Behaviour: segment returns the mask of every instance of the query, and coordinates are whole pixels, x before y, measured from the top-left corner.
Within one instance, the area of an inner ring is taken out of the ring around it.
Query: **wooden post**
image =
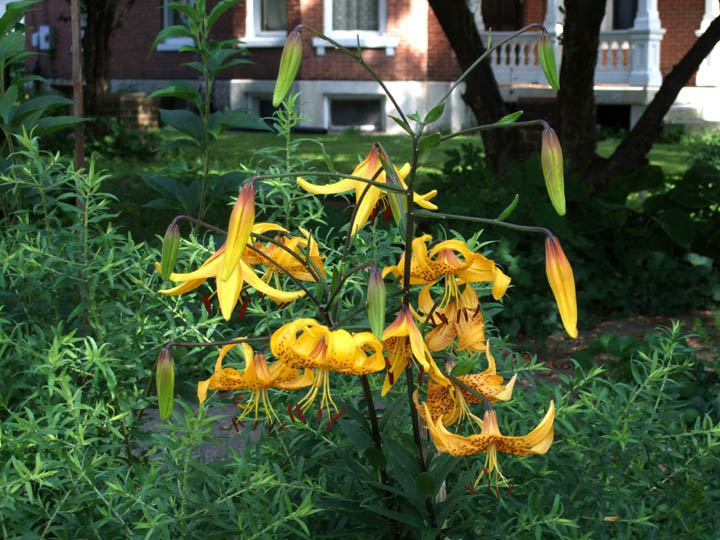
[[[73,113],[75,117],[83,117],[83,87],[82,64],[81,60],[82,56],[81,30],[80,19],[80,0],[71,0],[71,19],[72,53],[73,95]],[[75,137],[75,144],[74,155],[75,169],[79,170],[85,167],[84,148],[84,123],[80,122],[74,125]]]

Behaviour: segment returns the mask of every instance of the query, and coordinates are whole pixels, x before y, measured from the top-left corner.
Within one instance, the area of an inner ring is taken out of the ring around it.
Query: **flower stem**
[[[382,452],[382,442],[378,423],[377,414],[368,380],[366,375],[360,375],[361,382],[370,420],[373,440],[375,448],[381,452]],[[385,485],[389,485],[389,480],[385,466],[384,465],[380,471],[382,483]]]
[[[514,122],[510,123],[506,122],[498,122],[491,124],[476,126],[446,135],[441,138],[441,142],[445,141],[458,136],[471,134],[476,132],[499,128],[507,128],[528,127],[537,126],[545,128],[550,128],[549,124],[544,120],[530,120],[532,121]]]
[[[548,236],[554,235],[549,229],[542,227],[518,225],[495,219],[484,218],[452,214],[431,212],[422,210],[419,210],[413,214],[423,217],[446,220],[457,220],[482,223],[492,225],[498,226],[520,231],[542,233]]]

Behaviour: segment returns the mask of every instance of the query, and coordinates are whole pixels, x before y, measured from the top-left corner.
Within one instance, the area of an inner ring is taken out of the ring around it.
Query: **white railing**
[[[637,75],[639,71],[643,72],[647,69],[659,70],[659,54],[657,59],[658,65],[646,67],[642,66],[640,58],[634,58],[633,53],[638,46],[647,46],[647,34],[630,30],[601,31],[595,75],[595,83],[630,84],[632,72]],[[491,62],[498,84],[546,84],[539,62],[537,51],[537,44],[540,33],[528,32],[505,44],[492,55]],[[507,38],[513,32],[491,32],[491,43],[497,43]],[[561,49],[556,46],[556,56],[559,67]],[[486,44],[490,33],[482,32],[483,39]]]

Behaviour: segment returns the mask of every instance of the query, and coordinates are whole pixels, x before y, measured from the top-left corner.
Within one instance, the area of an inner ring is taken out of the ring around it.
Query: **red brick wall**
[[[699,28],[704,12],[704,0],[684,0],[680,3],[676,0],[658,0],[658,9],[661,21],[661,25],[666,31],[661,46],[661,71],[664,76],[668,74],[694,43],[697,38],[694,32]]]
[[[425,39],[413,36],[412,29],[407,27],[407,18],[417,16],[416,9],[428,10],[427,4],[416,2],[413,7],[413,0],[389,0],[387,4],[387,35],[401,39],[393,56],[387,56],[385,49],[363,49],[363,58],[383,80],[423,80],[427,78],[426,63],[427,53]],[[339,51],[329,48],[325,48],[325,55],[319,56],[312,44],[312,35],[308,32],[303,32],[303,60],[299,74],[300,78],[308,80],[324,79],[335,80],[349,79],[370,80],[370,76],[361,66]],[[323,0],[300,0],[300,10],[303,23],[319,30],[323,29]]]
[[[538,23],[542,24],[546,11],[546,0],[525,0],[524,15],[524,24],[526,25],[532,23]]]
[[[429,10],[428,20],[427,24],[428,28],[428,50],[427,71],[429,80],[449,81],[457,79],[462,73],[454,53],[443,30],[433,12]]]
[[[363,54],[365,59],[384,80],[454,80],[460,72],[450,46],[430,8],[425,0],[388,0],[387,34],[400,40],[394,56],[387,56],[384,49],[364,49]],[[148,53],[151,45],[162,26],[162,0],[137,0],[111,42],[111,77],[132,79],[141,78],[158,79],[197,78],[196,72],[180,65],[192,59],[191,55],[165,51]],[[704,0],[658,0],[661,22],[666,31],[661,48],[661,70],[665,76],[692,45],[704,11]],[[41,24],[50,24],[55,30],[55,49],[46,57],[30,57],[27,69],[48,77],[71,77],[71,43],[69,19],[70,14],[69,3],[65,0],[47,0],[27,16],[27,23],[35,28]],[[351,79],[368,80],[369,76],[361,67],[337,51],[327,48],[325,56],[318,56],[312,45],[312,35],[303,31],[304,57],[299,76],[305,79]],[[253,64],[237,66],[221,74],[221,78],[246,78],[271,79],[275,77],[281,50],[277,48],[255,48],[250,51]],[[292,29],[301,22],[319,29],[323,26],[323,0],[288,0],[288,28]],[[214,30],[214,39],[230,39],[245,34],[245,4],[241,2],[217,20]],[[524,0],[525,24],[544,20],[546,0]],[[211,6],[218,0],[209,0]]]

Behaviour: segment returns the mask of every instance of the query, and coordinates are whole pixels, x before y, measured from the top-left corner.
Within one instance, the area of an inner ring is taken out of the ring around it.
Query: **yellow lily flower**
[[[479,423],[479,419],[470,412],[468,403],[478,403],[483,400],[452,380],[453,395],[447,387],[429,381],[426,403],[433,419],[440,418],[444,426],[449,426],[466,417],[472,418]],[[503,377],[496,374],[496,365],[488,343],[486,347],[486,354],[489,364],[488,369],[481,373],[466,374],[456,377],[460,382],[486,398],[489,402],[506,401],[511,399],[516,378],[514,374],[507,385],[503,385]],[[414,398],[417,407],[419,408],[416,391]]]
[[[343,329],[331,330],[313,319],[305,318],[286,323],[272,334],[270,345],[274,356],[293,368],[317,370],[315,381],[310,391],[300,402],[301,410],[306,412],[322,387],[322,395],[321,408],[330,409],[330,405],[337,409],[330,393],[329,380],[330,371],[353,375],[364,375],[382,370],[385,366],[381,343],[369,331],[352,334]]]
[[[577,306],[575,286],[573,271],[557,237],[551,235],[546,238],[545,246],[546,252],[546,274],[557,304],[565,330],[571,338],[577,338]]]
[[[502,297],[507,289],[511,279],[498,268],[493,261],[468,249],[464,242],[457,240],[449,240],[437,243],[428,254],[426,243],[432,239],[431,235],[427,234],[413,240],[410,270],[410,285],[421,284],[430,285],[445,276],[445,291],[440,306],[444,307],[454,298],[459,297],[458,284],[480,282],[493,282],[492,295],[496,300]],[[400,279],[404,278],[405,256],[404,252],[398,264],[384,268],[383,278],[390,272]],[[461,254],[462,260],[457,254]]]
[[[221,312],[225,319],[229,320],[236,305],[244,282],[263,293],[278,303],[290,302],[305,295],[305,291],[288,292],[273,288],[260,279],[245,260],[241,257],[226,281],[222,279],[221,274],[223,267],[226,245],[224,244],[214,253],[195,271],[188,273],[171,273],[169,279],[174,282],[184,282],[179,285],[170,289],[159,290],[160,293],[168,295],[179,295],[197,288],[209,278],[216,277],[217,294]],[[156,265],[160,272],[160,267]]]
[[[454,298],[444,307],[436,307],[429,319],[429,321],[435,328],[426,335],[425,341],[430,351],[440,351],[451,345],[456,337],[458,337],[457,350],[470,350],[476,352],[485,351],[486,347],[484,329],[484,320],[477,294],[470,285],[466,285],[464,290],[460,296]],[[420,293],[418,303],[419,309],[424,313],[430,313],[435,303],[430,295],[430,287],[424,287]]]
[[[506,485],[508,480],[502,475],[498,464],[497,451],[520,456],[546,453],[552,444],[554,436],[554,401],[552,401],[542,421],[527,435],[519,437],[503,436],[499,429],[495,409],[486,409],[482,424],[478,423],[481,428],[481,433],[468,436],[462,436],[449,432],[443,424],[441,416],[434,420],[427,404],[423,403],[418,410],[427,424],[437,450],[455,456],[462,456],[473,455],[480,452],[486,452],[486,458],[482,471],[473,484],[474,488],[485,474],[491,475],[495,474],[497,487],[499,477]]]
[[[251,265],[265,265],[267,269],[262,281],[268,282],[275,276],[277,286],[277,275],[284,272],[279,267],[283,268],[296,279],[307,281],[315,281],[315,278],[299,260],[277,245],[269,242],[265,244],[257,241],[254,245],[260,253],[247,249],[243,259]],[[323,277],[325,275],[322,258],[319,252],[318,245],[306,230],[299,228],[304,237],[291,236],[283,229],[273,239],[304,259],[304,253],[308,252],[309,258]],[[253,233],[264,234],[254,229]]]
[[[297,182],[302,188],[311,193],[325,195],[342,193],[355,190],[356,196],[357,211],[351,232],[351,236],[356,234],[359,229],[366,223],[374,208],[380,199],[386,197],[381,188],[356,180],[346,178],[330,185],[315,185],[298,176]],[[373,146],[368,155],[352,172],[352,176],[363,178],[371,180],[382,166],[379,158],[377,146]],[[413,193],[413,201],[420,207],[430,210],[437,210],[437,206],[428,201],[437,194],[437,190],[433,190],[423,195]],[[411,169],[410,164],[406,163],[400,169],[394,168],[402,187],[408,189],[404,181]],[[380,183],[387,183],[386,173],[381,171],[374,181]],[[367,187],[367,192],[362,196]]]
[[[413,357],[416,361],[431,378],[439,384],[448,387],[452,386],[449,380],[440,370],[433,359],[418,328],[408,307],[403,305],[395,321],[386,328],[382,337],[382,347],[388,351],[388,359],[389,365],[382,391],[383,396],[387,393],[402,374]]]
[[[279,418],[271,404],[267,392],[268,388],[274,388],[290,390],[306,387],[314,382],[313,371],[307,371],[301,374],[299,370],[288,366],[279,360],[268,367],[265,355],[261,353],[254,353],[251,347],[246,343],[240,343],[245,359],[245,368],[243,372],[230,368],[222,368],[223,357],[238,344],[225,345],[221,350],[217,359],[213,375],[207,380],[198,382],[197,396],[201,404],[207,399],[207,390],[251,390],[251,395],[246,405],[240,406],[245,410],[239,417],[244,418],[250,410],[254,410],[256,421],[258,416],[258,410],[261,399],[268,416],[280,422]]]

